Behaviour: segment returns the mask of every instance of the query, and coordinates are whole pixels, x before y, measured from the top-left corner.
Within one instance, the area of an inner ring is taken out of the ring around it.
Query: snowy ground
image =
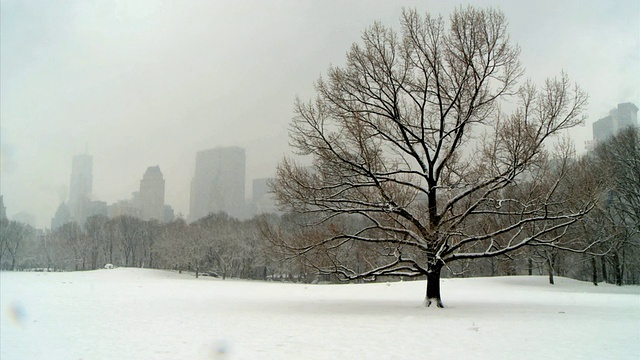
[[[61,273],[0,272],[0,356],[3,360],[24,359],[376,359],[640,359],[640,287],[595,286],[559,277],[555,286],[548,285],[545,277],[445,279],[441,285],[446,309],[424,308],[422,302],[425,286],[423,281],[356,285],[310,285],[221,280],[209,278],[196,279],[189,275],[157,270],[119,268],[113,270]]]

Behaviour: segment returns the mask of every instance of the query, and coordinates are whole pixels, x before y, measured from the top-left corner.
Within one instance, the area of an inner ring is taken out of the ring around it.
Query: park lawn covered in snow
[[[425,308],[422,304],[425,288],[425,281],[364,284],[314,285],[195,278],[191,275],[159,270],[120,268],[111,270],[57,273],[1,272],[0,277],[1,302],[0,356],[3,360],[24,359],[377,359],[640,359],[640,286],[617,287],[604,284],[599,286],[557,277],[555,285],[548,285],[546,277],[509,277],[442,280],[442,292],[445,309]]]

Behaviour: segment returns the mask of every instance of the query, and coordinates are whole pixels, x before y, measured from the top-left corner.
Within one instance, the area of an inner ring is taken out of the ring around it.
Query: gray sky
[[[296,94],[308,100],[313,94],[313,83],[331,64],[342,65],[349,46],[359,40],[361,31],[377,19],[396,27],[403,5],[446,16],[458,3],[446,1],[154,1],[130,0],[104,1],[41,1],[1,0],[0,64],[1,190],[9,216],[23,211],[36,215],[38,227],[48,227],[58,205],[68,196],[72,156],[83,152],[86,145],[94,160],[93,198],[111,203],[131,196],[148,166],[159,165],[166,179],[166,203],[188,216],[189,190],[197,151],[218,146],[238,145],[247,149],[247,179],[272,176],[277,162],[289,152],[287,130]],[[591,124],[619,103],[631,101],[640,106],[640,6],[638,1],[521,1],[471,1],[478,6],[498,6],[508,18],[511,38],[522,47],[521,59],[529,78],[538,83],[565,70],[590,95],[587,125],[570,131],[579,151],[584,150],[584,142],[591,138]]]

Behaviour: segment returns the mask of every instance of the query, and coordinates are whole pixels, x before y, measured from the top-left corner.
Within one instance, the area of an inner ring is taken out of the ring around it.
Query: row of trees
[[[350,269],[350,274],[365,274],[358,279],[374,279],[388,274],[375,274],[370,271],[378,263],[391,257],[420,259],[420,253],[411,251],[411,247],[361,241],[333,246],[325,240],[347,232],[361,232],[369,226],[367,220],[356,214],[342,214],[324,222],[316,214],[292,213],[263,215],[247,221],[240,221],[224,213],[212,214],[189,225],[181,218],[169,223],[146,221],[130,216],[122,216],[110,219],[103,216],[92,216],[81,226],[73,222],[66,224],[52,232],[40,233],[25,224],[4,219],[0,223],[0,268],[8,269],[90,270],[108,265],[185,270],[225,277],[260,279],[293,279],[301,281],[329,280],[344,277],[344,269]],[[640,134],[638,128],[629,128],[596,147],[593,151],[578,158],[573,155],[569,147],[561,147],[563,156],[547,162],[544,170],[540,169],[544,177],[553,178],[552,172],[565,172],[564,181],[558,182],[557,196],[580,203],[596,194],[590,212],[573,225],[551,233],[553,243],[534,239],[526,246],[504,254],[478,259],[463,259],[445,264],[444,276],[487,276],[529,274],[548,274],[551,284],[555,274],[598,283],[602,281],[618,284],[640,284],[640,161]],[[484,218],[476,227],[494,228],[500,225],[500,216]],[[490,249],[504,247],[511,239],[505,236],[494,236]],[[510,189],[509,198],[523,201],[524,195],[517,192],[519,185]],[[536,228],[523,227],[519,230],[524,237],[537,232]],[[509,203],[493,204],[504,212],[508,211]],[[476,244],[467,250],[480,252],[488,250]],[[416,277],[412,272],[394,274],[405,277]],[[550,208],[563,202],[550,203]]]
[[[265,215],[244,221],[233,218],[224,213],[216,213],[189,224],[182,217],[170,223],[161,223],[154,220],[146,221],[130,216],[110,218],[101,215],[89,217],[83,225],[72,221],[52,231],[37,231],[28,225],[4,219],[0,223],[0,268],[4,270],[74,271],[101,269],[107,264],[117,266],[168,269],[179,271],[187,270],[193,272],[197,278],[202,274],[214,276],[255,279],[294,279],[302,281],[312,281],[309,272],[295,260],[283,258],[260,233],[259,223],[278,218],[278,215]]]
[[[146,221],[130,216],[120,216],[111,219],[101,215],[89,217],[83,225],[73,222],[67,223],[52,232],[39,233],[29,226],[11,221],[2,221],[2,244],[0,255],[0,265],[5,269],[89,270],[101,268],[108,264],[118,266],[191,270],[198,276],[200,272],[215,273],[223,277],[227,276],[253,278],[265,275],[265,262],[261,247],[257,243],[254,221],[239,221],[222,213],[211,215],[189,225],[182,219],[163,224],[156,221]]]

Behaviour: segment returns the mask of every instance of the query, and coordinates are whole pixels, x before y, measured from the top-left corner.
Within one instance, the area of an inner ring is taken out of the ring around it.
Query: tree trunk
[[[491,266],[491,275],[492,277],[496,275],[496,261],[494,257],[489,258],[489,259]]]
[[[438,308],[443,308],[440,291],[440,282],[442,263],[438,262],[438,263],[430,266],[427,275],[427,284],[425,304],[428,308],[434,301]]]
[[[598,286],[598,281],[597,270],[596,259],[594,255],[591,259],[592,269],[592,281],[595,286]]]
[[[620,280],[619,284],[616,285],[621,286],[624,284],[625,272],[626,263],[625,258],[625,248],[623,248],[622,251],[621,258],[619,262],[620,270],[619,269],[620,275]]]
[[[531,276],[533,275],[533,259],[530,257],[528,260],[528,275]]]
[[[613,258],[613,266],[614,270],[615,284],[618,286],[622,286],[623,278],[623,270],[620,257],[618,253],[614,251]]]
[[[603,255],[601,258],[600,256],[601,262],[601,266],[602,270],[603,280],[605,283],[609,283],[608,278],[606,263],[605,258]]]
[[[553,285],[554,283],[554,271],[552,263],[550,257],[547,257],[547,264],[549,279],[549,283]]]

